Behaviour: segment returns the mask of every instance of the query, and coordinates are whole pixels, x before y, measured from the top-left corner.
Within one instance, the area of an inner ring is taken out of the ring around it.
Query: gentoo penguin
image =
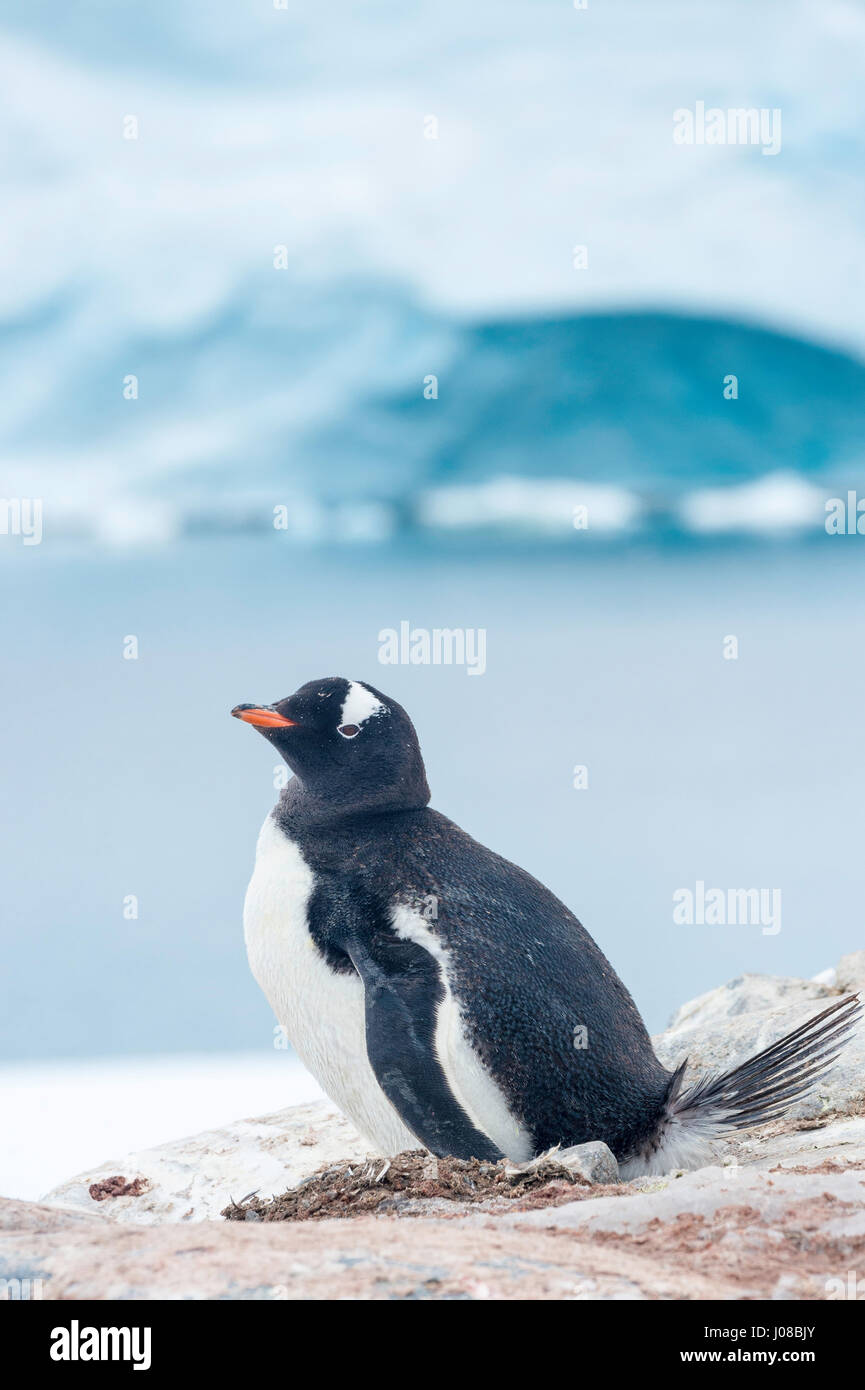
[[[269,706],[238,705],[231,714],[260,730],[294,772],[262,829],[243,916],[250,967],[301,1059],[330,1096],[382,1155],[423,1146],[437,1156],[524,1161],[552,1147],[603,1139],[615,1154],[625,1177],[696,1165],[706,1157],[706,1142],[730,1127],[750,1127],[775,1117],[825,1069],[842,1047],[859,1010],[856,995],[839,1000],[793,1033],[731,1072],[683,1088],[682,1069],[670,1074],[658,1060],[631,996],[578,919],[533,876],[484,847],[428,804],[430,795],[416,732],[404,708],[364,682],[326,677]]]

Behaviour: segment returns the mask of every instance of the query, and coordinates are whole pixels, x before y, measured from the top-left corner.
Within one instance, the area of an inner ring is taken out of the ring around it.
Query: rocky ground
[[[719,1144],[714,1163],[696,1172],[618,1183],[615,1160],[602,1143],[551,1154],[525,1171],[511,1165],[461,1164],[416,1152],[388,1161],[370,1153],[355,1129],[327,1103],[298,1107],[113,1160],[59,1186],[39,1204],[0,1200],[0,1283],[9,1297],[302,1299],[317,1298],[623,1299],[865,1298],[865,1031],[862,1027],[824,1081],[785,1120]],[[729,1067],[766,1046],[843,992],[865,988],[865,950],[811,982],[746,975],[682,1007],[655,1047],[669,1067],[689,1056],[693,1071]]]

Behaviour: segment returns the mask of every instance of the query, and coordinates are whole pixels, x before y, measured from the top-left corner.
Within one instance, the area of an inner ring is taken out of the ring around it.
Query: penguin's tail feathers
[[[830,1067],[844,1047],[863,1013],[858,994],[851,995],[839,1000],[738,1067],[721,1074],[707,1074],[686,1089],[682,1087],[686,1062],[673,1074],[657,1129],[639,1152],[620,1166],[623,1177],[661,1173],[677,1167],[694,1167],[706,1159],[708,1143],[728,1131],[759,1126],[782,1116],[792,1103],[805,1094]]]

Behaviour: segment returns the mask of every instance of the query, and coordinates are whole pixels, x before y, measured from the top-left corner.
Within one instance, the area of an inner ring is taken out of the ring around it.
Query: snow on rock
[[[317,1102],[232,1124],[102,1164],[56,1187],[42,1205],[0,1201],[0,1262],[9,1296],[37,1281],[45,1298],[607,1298],[846,1298],[851,1245],[865,1238],[865,1040],[861,1027],[823,1082],[781,1122],[728,1137],[705,1168],[618,1184],[615,1160],[602,1142],[559,1151],[557,1157],[580,1172],[587,1184],[480,1208],[460,1199],[445,1203],[418,1199],[384,1214],[285,1222],[222,1222],[217,1216],[232,1198],[280,1193],[327,1163],[366,1158],[369,1146],[330,1103]],[[690,1056],[692,1073],[727,1068],[766,1046],[843,994],[865,985],[865,950],[843,957],[835,972],[810,980],[744,975],[684,1005],[654,1045],[669,1068]]]
[[[327,1162],[365,1158],[370,1150],[367,1142],[329,1101],[294,1107],[112,1159],[54,1187],[45,1201],[86,1210],[110,1221],[138,1224],[213,1219],[230,1202],[255,1191],[266,1196],[286,1190]],[[688,1076],[727,1069],[763,1049],[865,979],[865,950],[845,956],[838,966],[836,988],[818,981],[745,974],[681,1006],[666,1031],[653,1040],[659,1058],[671,1069],[688,1057]],[[792,1121],[856,1112],[865,1102],[865,1029],[862,1024],[826,1077],[788,1112]],[[591,1182],[616,1182],[615,1160],[602,1143],[573,1151],[587,1158],[580,1171]],[[740,1151],[741,1138],[734,1136],[716,1149],[719,1156]],[[138,1195],[112,1195],[123,1186],[107,1180],[118,1178],[137,1185]]]
[[[841,957],[836,973],[836,986],[842,993],[859,992],[865,992],[865,950],[860,950]]]
[[[410,1214],[294,1222],[167,1221],[155,1224],[118,1225],[94,1213],[109,1203],[93,1204],[94,1212],[0,1200],[0,1264],[10,1296],[52,1299],[252,1299],[263,1300],[572,1299],[843,1299],[850,1296],[851,1256],[865,1237],[865,1116],[754,1140],[735,1161],[686,1173],[587,1190],[554,1206],[515,1202],[494,1214],[454,1202]]]
[[[865,951],[842,957],[834,988],[819,981],[745,974],[681,1006],[665,1032],[652,1039],[659,1059],[671,1069],[688,1060],[686,1077],[689,1082],[702,1073],[725,1071],[747,1060],[829,1006],[836,998],[865,986]],[[790,1119],[814,1118],[837,1111],[848,1113],[865,1102],[865,1024],[861,1021],[837,1061],[808,1094],[793,1104],[787,1114]]]
[[[230,1125],[107,1161],[55,1187],[44,1200],[48,1203],[83,1209],[111,1221],[145,1225],[216,1218],[233,1197],[238,1201],[255,1189],[268,1195],[286,1190],[326,1162],[366,1156],[369,1145],[330,1102],[316,1102],[283,1110],[264,1117],[236,1121]],[[119,1175],[131,1183],[140,1177],[146,1181],[140,1195],[112,1196],[103,1185]]]

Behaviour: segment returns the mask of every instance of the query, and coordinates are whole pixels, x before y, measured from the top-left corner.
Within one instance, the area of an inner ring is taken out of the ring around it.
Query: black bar
[[[258,1377],[264,1372],[283,1373],[292,1379],[318,1364],[330,1380],[343,1352],[345,1375],[366,1373],[348,1360],[378,1331],[389,1339],[402,1328],[413,1330],[415,1317],[441,1335],[443,1310],[421,1312],[415,1303],[441,1300],[384,1300],[390,1304],[350,1302],[321,1303],[314,1313],[307,1303],[264,1298],[240,1301],[107,1302],[25,1301],[7,1303],[1,1321],[7,1355],[13,1347],[23,1371],[38,1370],[62,1377],[99,1375],[101,1370],[139,1376],[197,1372]],[[577,1378],[580,1365],[614,1375],[667,1373],[676,1366],[687,1377],[701,1377],[709,1368],[729,1372],[754,1366],[766,1372],[793,1368],[825,1375],[848,1366],[852,1348],[861,1341],[862,1306],[855,1298],[801,1302],[562,1301],[521,1303],[518,1311],[510,1301],[447,1300],[461,1337],[448,1355],[456,1355],[458,1344],[481,1362],[491,1363],[499,1347],[507,1363],[510,1347],[545,1363],[556,1345]],[[85,1360],[91,1349],[104,1350],[91,1329],[118,1329],[104,1339],[106,1358],[129,1351],[126,1359]],[[398,1339],[389,1353],[380,1348],[373,1359],[397,1373]],[[550,1337],[543,1354],[531,1341],[539,1334]],[[77,1349],[78,1360],[52,1358],[52,1348],[71,1357]],[[400,1302],[413,1304],[411,1310],[392,1306]],[[142,1364],[139,1372],[133,1371],[134,1357]],[[460,1375],[456,1362],[447,1372]],[[441,1356],[447,1343],[436,1342]]]

